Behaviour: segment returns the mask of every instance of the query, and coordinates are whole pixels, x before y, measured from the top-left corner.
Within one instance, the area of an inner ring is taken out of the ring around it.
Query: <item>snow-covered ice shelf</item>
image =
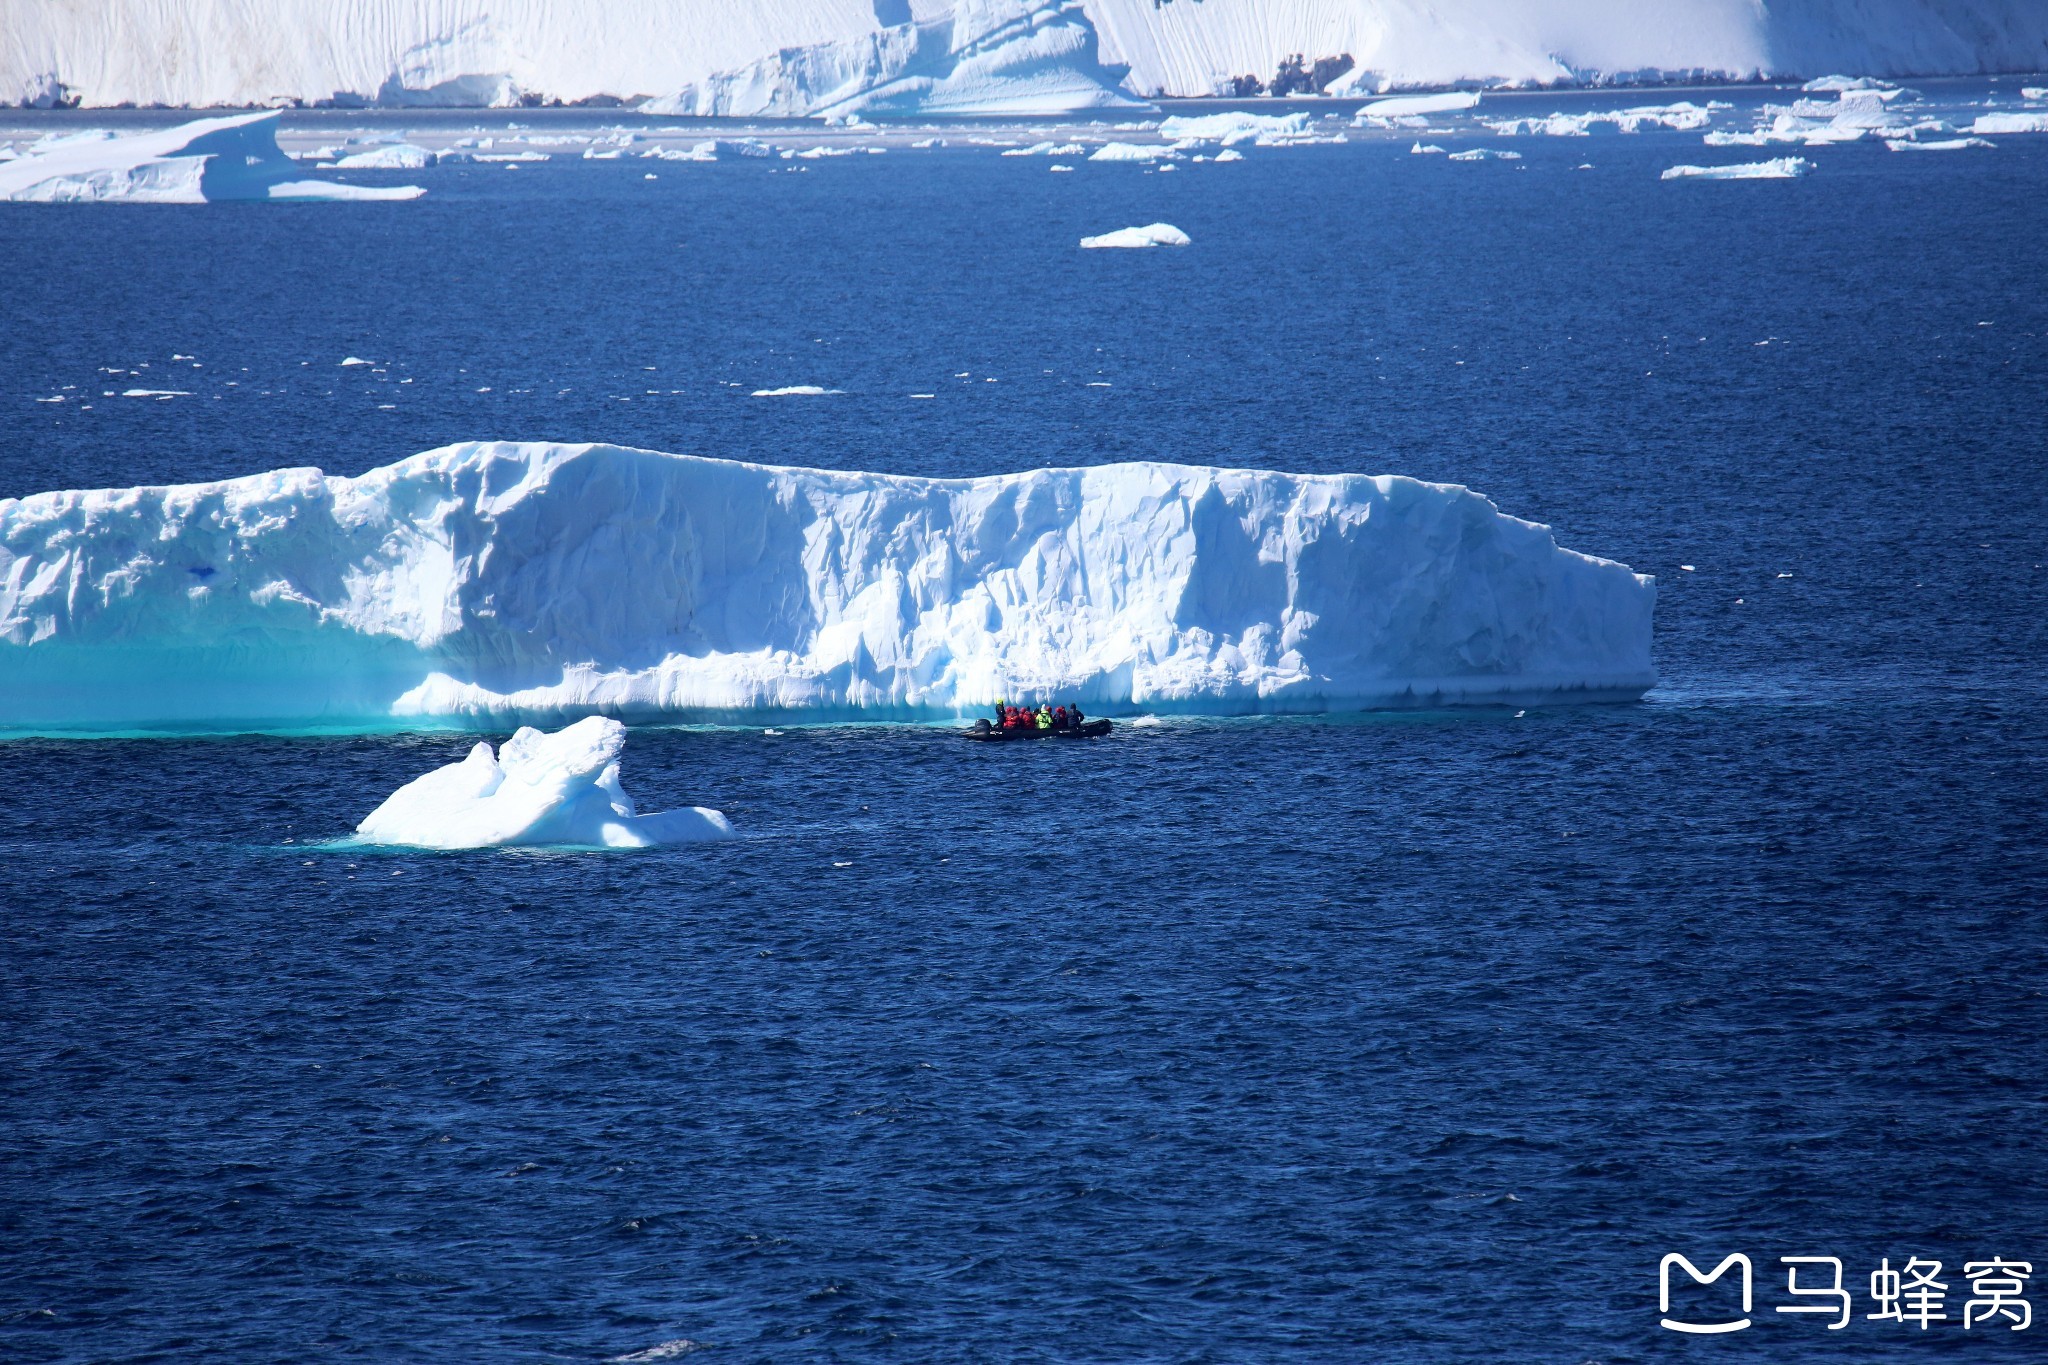
[[[297,468],[214,483],[36,495],[0,502],[0,714],[12,729],[478,726],[583,713],[723,719],[946,716],[1002,696],[1069,696],[1103,710],[1302,711],[1466,701],[1635,698],[1651,685],[1652,582],[1620,564],[1559,548],[1547,528],[1507,516],[1470,490],[1391,476],[1302,475],[1145,462],[949,481],[759,465],[598,445],[483,443],[444,447],[350,479]]]
[[[731,825],[720,811],[697,807],[641,815],[621,785],[618,764],[627,729],[614,719],[592,716],[550,734],[522,727],[494,753],[487,743],[476,743],[464,760],[438,768],[396,790],[359,824],[354,842],[439,849],[470,849],[513,846],[569,846],[630,848],[730,839]]]

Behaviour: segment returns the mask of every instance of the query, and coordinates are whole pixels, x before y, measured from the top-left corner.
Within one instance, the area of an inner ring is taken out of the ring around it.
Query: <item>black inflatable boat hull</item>
[[[962,731],[963,737],[974,741],[991,742],[1021,741],[1044,739],[1075,739],[1099,737],[1110,733],[1113,723],[1105,718],[1085,722],[1078,730],[1031,729],[1027,730],[1006,730],[993,727]]]

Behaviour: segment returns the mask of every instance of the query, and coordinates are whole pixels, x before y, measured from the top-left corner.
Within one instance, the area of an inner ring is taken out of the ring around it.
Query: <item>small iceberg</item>
[[[1660,179],[1667,180],[1691,178],[1721,180],[1795,178],[1805,175],[1811,170],[1811,163],[1801,157],[1784,157],[1761,162],[1708,167],[1685,165],[1671,167],[1662,172]]]
[[[1521,153],[1515,151],[1486,148],[1482,147],[1456,153],[1449,154],[1447,159],[1451,161],[1467,162],[1491,159],[1508,160],[1517,160],[1522,159]]]
[[[1183,154],[1172,145],[1158,144],[1143,144],[1111,141],[1103,145],[1087,158],[1092,162],[1147,163],[1164,160],[1170,161],[1180,159]]]
[[[494,755],[489,744],[478,742],[463,761],[443,766],[399,788],[362,821],[355,832],[359,843],[451,850],[517,846],[571,846],[625,848],[714,841],[733,837],[729,821],[717,810],[691,807],[641,816],[619,782],[618,760],[628,732],[617,719],[588,717],[550,735],[529,727],[519,729]]]
[[[1312,116],[1304,112],[1281,115],[1268,115],[1231,111],[1201,116],[1175,116],[1166,118],[1160,126],[1160,135],[1173,141],[1193,143],[1220,142],[1227,147],[1245,141],[1255,141],[1262,137],[1294,138],[1307,135],[1311,132]]]
[[[1175,226],[1165,223],[1155,223],[1141,227],[1128,227],[1104,234],[1083,237],[1078,245],[1086,249],[1111,248],[1146,248],[1162,246],[1187,246],[1191,244],[1189,236]]]
[[[426,192],[417,186],[367,187],[292,178],[303,174],[299,165],[280,151],[275,139],[279,111],[199,119],[170,128],[118,136],[107,134],[82,135],[32,147],[29,154],[0,163],[0,200],[53,203],[106,202],[191,204],[232,200],[411,199]]]
[[[843,390],[814,385],[804,384],[770,388],[758,389],[750,392],[752,397],[808,396],[827,396],[843,394]]]
[[[434,164],[435,154],[417,146],[402,143],[382,146],[345,155],[336,160],[330,169],[345,170],[386,169],[411,170],[424,169]],[[473,159],[504,159],[478,155]]]
[[[1892,151],[1950,151],[1974,148],[1994,148],[1996,144],[1987,139],[1979,137],[1958,138],[1922,141],[1907,139],[1886,139],[1885,146]]]
[[[1967,131],[1972,134],[2007,134],[2048,132],[2048,112],[2032,112],[2016,111],[1979,115]]]

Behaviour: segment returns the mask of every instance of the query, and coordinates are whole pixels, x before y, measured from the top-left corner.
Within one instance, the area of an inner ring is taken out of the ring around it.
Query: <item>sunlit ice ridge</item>
[[[930,720],[975,712],[998,698],[1077,700],[1094,712],[1238,713],[1635,699],[1650,687],[1654,581],[1618,563],[1558,547],[1548,528],[1507,515],[1470,489],[1394,476],[1311,475],[1145,462],[947,480],[774,466],[593,444],[467,443],[436,449],[351,478],[300,467],[204,484],[43,493],[0,502],[0,731],[23,732],[477,729],[594,713],[671,722]]]

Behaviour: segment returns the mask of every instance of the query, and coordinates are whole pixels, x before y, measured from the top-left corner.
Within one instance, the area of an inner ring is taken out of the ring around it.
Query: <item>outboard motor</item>
[[[986,734],[990,732],[992,727],[990,721],[985,718],[977,718],[973,726],[974,733],[979,734]]]

